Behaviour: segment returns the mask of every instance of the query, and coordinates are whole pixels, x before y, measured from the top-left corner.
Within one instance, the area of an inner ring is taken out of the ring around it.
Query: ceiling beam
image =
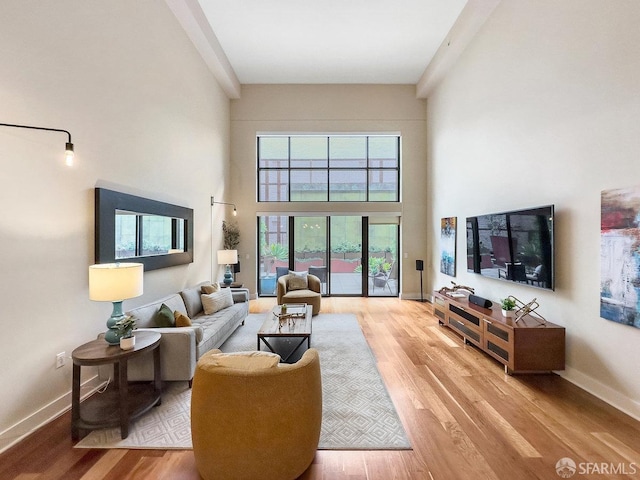
[[[422,75],[416,86],[416,98],[427,98],[436,85],[442,80],[453,66],[497,6],[501,0],[469,0]]]
[[[217,80],[229,98],[234,99],[240,98],[241,92],[241,85],[229,61],[197,0],[164,0],[167,4],[179,22]]]

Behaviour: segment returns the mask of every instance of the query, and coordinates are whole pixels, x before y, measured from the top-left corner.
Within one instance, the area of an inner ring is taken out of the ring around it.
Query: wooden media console
[[[465,343],[471,343],[504,365],[505,373],[543,373],[565,369],[565,328],[547,321],[541,320],[528,314],[516,321],[503,316],[499,309],[483,308],[468,302],[467,297],[453,297],[435,291],[434,296],[434,312],[440,324],[450,328],[462,336]]]

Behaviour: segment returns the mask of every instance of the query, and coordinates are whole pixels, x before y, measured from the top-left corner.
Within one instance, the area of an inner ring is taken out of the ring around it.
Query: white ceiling
[[[196,0],[240,84],[307,83],[345,83],[416,84],[467,2],[463,0]]]

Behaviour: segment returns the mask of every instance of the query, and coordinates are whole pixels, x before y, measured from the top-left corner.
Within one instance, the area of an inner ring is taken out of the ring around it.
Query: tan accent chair
[[[321,283],[319,278],[314,275],[307,274],[307,282],[308,288],[299,290],[288,290],[288,280],[291,275],[285,275],[278,278],[277,285],[277,302],[279,306],[285,303],[305,303],[312,306],[312,315],[318,315],[321,305]]]
[[[243,352],[235,354],[222,354],[218,349],[205,354],[198,362],[193,382],[191,405],[191,424],[193,448],[197,468],[203,480],[256,480],[293,480],[300,476],[312,462],[319,442],[322,414],[322,391],[318,350],[310,348],[296,364],[279,363],[280,356],[266,352]]]

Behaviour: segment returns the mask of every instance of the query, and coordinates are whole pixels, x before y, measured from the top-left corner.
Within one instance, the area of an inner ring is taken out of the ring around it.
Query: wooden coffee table
[[[257,350],[260,351],[261,341],[268,347],[271,352],[276,353],[274,349],[266,338],[272,338],[295,337],[301,339],[295,347],[282,361],[285,362],[303,345],[306,339],[307,344],[307,348],[310,348],[310,341],[312,330],[312,305],[301,304],[299,305],[289,305],[287,311],[288,316],[281,315],[281,306],[274,307],[268,314],[257,334]]]

